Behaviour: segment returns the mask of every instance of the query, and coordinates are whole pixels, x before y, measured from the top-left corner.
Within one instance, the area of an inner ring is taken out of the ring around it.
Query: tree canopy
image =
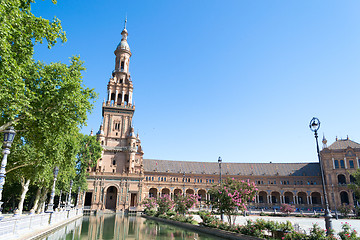
[[[36,1],[32,0],[1,0],[0,6],[0,131],[12,125],[16,128],[17,134],[8,161],[7,169],[9,174],[7,180],[15,183],[26,180],[30,180],[32,185],[49,188],[53,179],[53,170],[56,165],[60,168],[57,186],[67,190],[70,179],[74,179],[83,190],[86,186],[86,168],[94,164],[101,153],[101,148],[94,137],[79,134],[79,129],[86,124],[87,114],[92,110],[94,101],[97,96],[94,90],[83,86],[82,73],[85,69],[83,63],[78,56],[71,57],[69,65],[59,62],[47,64],[43,62],[34,60],[34,46],[46,41],[49,49],[59,41],[66,42],[66,36],[59,19],[49,20],[34,16],[31,12],[31,5]]]

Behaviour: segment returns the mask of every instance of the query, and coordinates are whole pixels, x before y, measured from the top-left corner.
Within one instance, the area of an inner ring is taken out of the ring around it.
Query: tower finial
[[[124,29],[126,29],[127,19],[127,14],[125,20],[124,25]]]

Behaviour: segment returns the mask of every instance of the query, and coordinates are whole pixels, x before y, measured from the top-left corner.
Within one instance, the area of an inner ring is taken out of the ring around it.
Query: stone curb
[[[213,228],[211,228],[203,226],[180,222],[172,220],[155,217],[150,216],[142,214],[141,216],[147,219],[157,221],[176,226],[194,231],[204,233],[206,234],[215,236],[223,239],[238,240],[264,240],[261,238],[244,235],[237,233],[230,232]]]

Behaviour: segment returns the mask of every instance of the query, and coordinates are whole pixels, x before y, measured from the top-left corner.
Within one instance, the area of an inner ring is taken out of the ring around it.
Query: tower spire
[[[126,16],[124,24],[124,29],[126,29],[127,20],[127,16]]]

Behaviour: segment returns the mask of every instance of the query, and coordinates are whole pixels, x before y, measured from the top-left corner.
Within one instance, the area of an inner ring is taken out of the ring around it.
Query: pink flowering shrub
[[[296,208],[295,210],[295,207],[289,204],[282,204],[280,208],[280,210],[282,213],[291,214],[289,213],[295,212]]]
[[[199,196],[192,194],[186,194],[184,195],[177,195],[175,199],[175,211],[179,213],[180,214],[185,214],[190,208],[194,207],[195,204],[197,204]]]
[[[157,202],[155,198],[153,197],[148,198],[144,199],[144,201],[142,203],[144,207],[145,212],[146,211],[155,210],[157,206]]]
[[[239,211],[245,211],[247,208],[247,203],[255,200],[255,194],[257,190],[255,183],[248,180],[247,181],[241,180],[236,180],[233,178],[227,178],[221,185],[213,186],[214,187],[208,191],[212,197],[209,204],[211,204],[213,209],[216,209],[219,213],[223,213],[228,216],[228,220],[230,225],[235,222],[236,213]]]
[[[158,211],[159,214],[163,214],[174,208],[174,203],[170,196],[171,195],[166,194],[161,196],[157,199]]]
[[[350,223],[345,222],[342,226],[342,230],[339,234],[339,235],[341,239],[341,240],[350,239],[355,239],[359,240],[360,238],[360,237],[357,236],[357,234],[356,230],[352,229],[351,230],[351,225],[348,224]]]

